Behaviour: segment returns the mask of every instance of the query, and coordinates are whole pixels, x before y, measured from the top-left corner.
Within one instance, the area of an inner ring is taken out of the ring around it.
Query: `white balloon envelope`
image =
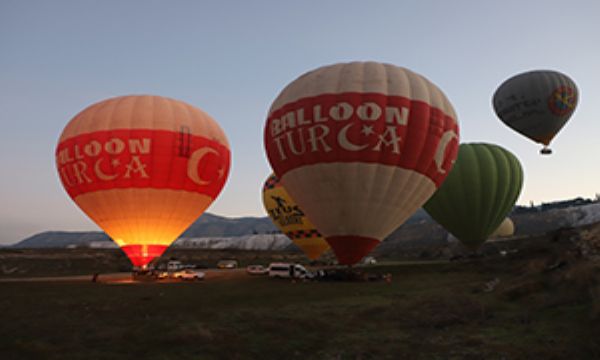
[[[325,66],[304,74],[287,86],[274,101],[269,112],[265,128],[265,146],[268,158],[276,174],[289,192],[332,247],[341,264],[354,264],[400,225],[429,198],[449,173],[457,154],[459,131],[455,113],[449,101],[439,88],[423,77],[409,70],[392,65],[373,62],[354,62]]]

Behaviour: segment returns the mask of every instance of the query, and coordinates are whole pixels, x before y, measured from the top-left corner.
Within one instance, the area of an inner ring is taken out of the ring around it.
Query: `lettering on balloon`
[[[375,103],[371,102],[362,104],[355,108],[348,103],[342,102],[334,105],[329,109],[329,117],[323,117],[321,113],[322,108],[319,104],[312,108],[313,118],[308,118],[304,116],[305,109],[299,109],[285,113],[279,118],[272,119],[270,129],[280,159],[284,160],[291,155],[300,155],[309,152],[331,152],[335,147],[348,151],[360,151],[368,149],[379,152],[388,146],[392,152],[399,154],[401,137],[398,128],[407,124],[409,110],[405,107],[394,107],[388,106],[383,109]],[[386,126],[375,128],[370,122],[376,121],[384,116]],[[359,141],[355,140],[348,136],[349,130],[357,134],[357,128],[360,132]],[[331,137],[332,129],[337,129],[335,139]],[[338,122],[349,122],[341,127]]]
[[[289,205],[285,199],[281,197],[272,195],[271,198],[276,203],[276,207],[268,210],[271,218],[281,226],[296,225],[302,225],[303,223],[304,214],[300,208],[296,205]]]
[[[546,114],[545,105],[541,98],[527,98],[523,96],[518,97],[514,94],[510,94],[504,98],[497,101],[497,113],[500,118],[505,119],[502,121],[507,121],[511,122],[520,120],[530,116],[542,115]]]
[[[68,193],[72,196],[88,192],[117,188],[146,188],[184,190],[196,192],[212,196],[216,196],[225,183],[229,168],[230,155],[227,147],[213,140],[187,133],[185,139],[185,149],[182,153],[181,133],[164,130],[140,130],[121,130],[101,131],[79,135],[62,141],[57,148],[56,161],[60,178]]]
[[[431,172],[430,177],[437,177],[437,174],[445,174],[451,166],[458,147],[458,126],[452,117],[422,101],[413,101],[404,97],[379,94],[345,93],[322,95],[302,99],[285,105],[270,114],[265,131],[265,142],[268,155],[277,172],[282,174],[298,166],[324,162],[374,162],[414,169],[424,172]],[[423,152],[426,157],[414,157]]]
[[[147,163],[151,147],[151,138],[135,138],[123,139],[115,137],[102,140],[93,139],[87,142],[75,143],[71,146],[61,148],[57,151],[56,160],[61,178],[65,186],[69,187],[77,185],[88,184],[98,181],[113,181],[118,178],[130,179],[135,177],[148,178]]]

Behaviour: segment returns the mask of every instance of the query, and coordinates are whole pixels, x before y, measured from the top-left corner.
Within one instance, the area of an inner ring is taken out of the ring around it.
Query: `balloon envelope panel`
[[[522,168],[519,161],[512,153],[497,145],[478,143],[480,144],[461,144],[457,160],[454,167],[444,183],[423,207],[438,223],[472,250],[478,248],[499,226],[513,207],[521,191],[523,180]]]
[[[519,74],[507,80],[500,85],[493,96],[493,106],[498,117],[508,126],[525,136],[539,143],[548,145],[569,119],[577,105],[578,99],[578,90],[574,81],[564,74],[554,71],[532,71]]]
[[[56,163],[61,181],[65,189],[74,202],[118,244],[136,266],[143,266],[162,253],[194,220],[200,216],[221,191],[229,172],[230,152],[226,137],[216,122],[204,112],[180,101],[156,96],[123,96],[102,101],[89,107],[74,117],[64,129],[56,149]]]
[[[458,126],[454,110],[440,89],[423,77],[409,70],[392,65],[373,62],[357,62],[330,65],[306,73],[288,85],[275,100],[270,110],[265,129],[265,146],[270,163],[288,191],[331,245],[340,263],[352,264],[357,262],[382,240],[405,221],[435,190],[447,175],[456,156],[458,144]]]
[[[513,221],[508,217],[506,217],[498,227],[490,236],[490,238],[497,237],[509,237],[515,234],[515,227]]]
[[[330,248],[328,244],[319,232],[306,216],[305,214],[290,196],[279,180],[275,175],[271,175],[266,181],[263,188],[263,203],[264,207],[274,224],[296,244],[306,255],[310,260],[316,260],[325,252]]]

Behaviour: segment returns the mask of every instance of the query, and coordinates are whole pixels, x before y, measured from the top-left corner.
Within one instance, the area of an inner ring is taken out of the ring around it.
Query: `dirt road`
[[[99,274],[96,278],[96,282],[101,283],[115,284],[140,283],[165,283],[192,282],[175,279],[170,279],[150,281],[145,281],[133,280],[131,272],[123,272],[119,273],[111,273]],[[0,283],[7,282],[93,282],[94,273],[87,275],[66,276],[54,277],[34,277],[12,278],[4,278],[0,279]],[[201,271],[205,273],[204,281],[217,281],[250,276],[246,274],[245,269],[202,269]]]

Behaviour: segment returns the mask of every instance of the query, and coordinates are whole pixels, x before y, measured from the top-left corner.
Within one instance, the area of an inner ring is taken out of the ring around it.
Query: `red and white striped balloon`
[[[67,193],[81,209],[117,243],[135,266],[144,267],[163,252],[190,224],[198,218],[220,193],[227,179],[230,163],[230,149],[225,135],[218,123],[202,110],[180,101],[158,96],[124,96],[108,99],[92,105],[75,116],[65,127],[56,148],[56,164],[61,181]]]
[[[436,190],[448,174],[457,155],[459,132],[455,113],[449,101],[439,88],[423,77],[409,70],[392,65],[373,62],[354,62],[329,65],[306,73],[288,85],[274,101],[269,112],[264,134],[267,156],[275,172],[291,195],[325,237],[342,264],[355,264],[416,211]]]

